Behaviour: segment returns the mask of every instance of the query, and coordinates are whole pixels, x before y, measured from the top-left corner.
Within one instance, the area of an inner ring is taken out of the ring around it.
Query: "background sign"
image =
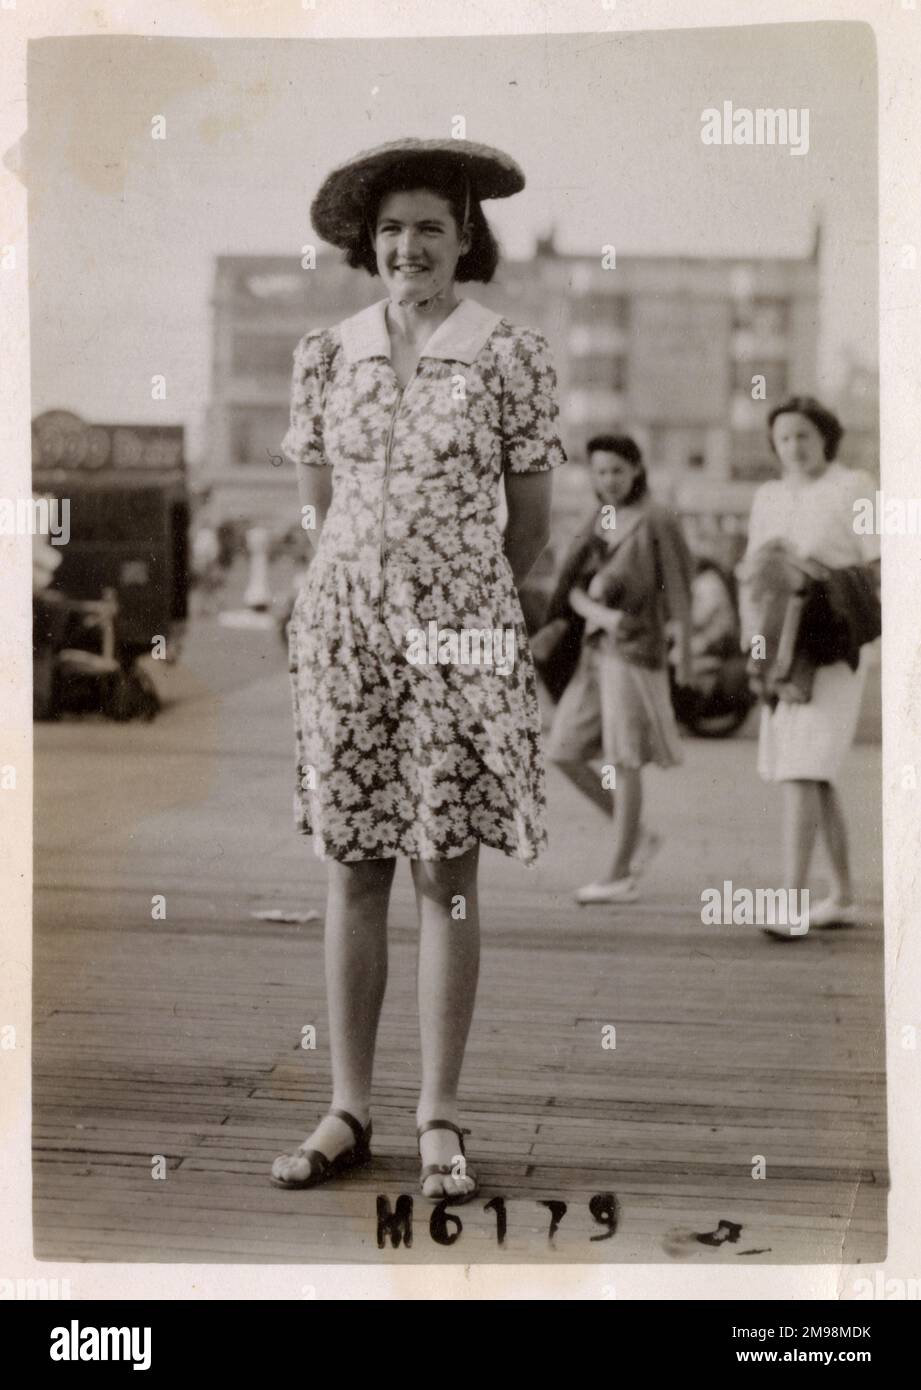
[[[90,425],[71,412],[49,411],[35,418],[32,425],[32,455],[34,468],[71,468],[91,471],[106,467],[122,469],[177,469],[183,466],[184,430],[182,426],[123,425]]]

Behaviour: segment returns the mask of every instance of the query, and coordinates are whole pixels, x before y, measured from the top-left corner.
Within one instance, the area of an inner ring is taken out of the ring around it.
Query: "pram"
[[[118,597],[114,588],[105,588],[100,600],[76,600],[59,591],[46,589],[33,596],[33,713],[35,720],[53,720],[65,713],[97,712],[121,722],[137,718],[150,722],[160,709],[160,701],[149,677],[139,668],[134,653],[120,647],[117,639]]]

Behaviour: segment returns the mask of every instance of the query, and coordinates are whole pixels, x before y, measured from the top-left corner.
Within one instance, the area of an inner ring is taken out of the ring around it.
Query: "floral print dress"
[[[546,844],[544,772],[535,674],[518,596],[496,519],[501,474],[541,472],[566,462],[557,430],[556,378],[545,338],[466,298],[433,331],[405,388],[392,368],[384,299],[333,327],[306,333],[294,350],[290,424],[281,446],[297,463],[332,468],[332,502],[288,628],[297,758],[295,821],[320,858],[353,861],[402,855],[422,859],[452,859],[480,841],[531,865]],[[492,652],[513,653],[512,661],[489,660],[489,643],[474,634],[497,633]],[[470,646],[442,639],[470,632]]]

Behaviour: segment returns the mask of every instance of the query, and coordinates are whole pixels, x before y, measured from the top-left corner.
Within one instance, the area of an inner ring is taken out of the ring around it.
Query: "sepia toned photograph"
[[[34,39],[28,48],[28,130],[16,153],[28,193],[32,496],[4,502],[5,534],[31,534],[34,750],[32,1226],[36,1260],[96,1264],[340,1265],[853,1266],[886,1260],[889,1174],[884,976],[881,555],[885,536],[918,534],[919,515],[881,486],[877,50],[870,24],[844,21],[637,32],[382,39],[82,36]]]

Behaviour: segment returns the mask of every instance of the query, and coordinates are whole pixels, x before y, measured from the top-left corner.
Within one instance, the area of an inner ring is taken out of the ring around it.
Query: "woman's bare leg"
[[[411,860],[420,928],[418,967],[418,1000],[422,1057],[422,1083],[417,1112],[417,1125],[438,1117],[459,1124],[457,1092],[474,1007],[479,969],[479,917],[477,879],[479,845],[457,857],[439,861]],[[460,1151],[458,1138],[452,1131],[431,1131],[421,1138],[422,1162],[453,1165]],[[470,1179],[436,1175],[426,1181],[425,1195],[459,1195],[471,1189]]]
[[[847,828],[839,795],[832,783],[822,782],[818,784],[821,828],[829,859],[832,873],[832,896],[840,906],[850,906],[854,901],[850,870]]]
[[[369,1119],[375,1042],[387,975],[387,913],[395,866],[394,858],[350,863],[330,862],[325,934],[325,964],[330,1047],[333,1078],[332,1107],[347,1110],[365,1126]],[[331,1158],[354,1145],[354,1135],[344,1121],[326,1115],[304,1143]],[[305,1181],[311,1172],[309,1160],[291,1155],[277,1160],[273,1168],[274,1175],[290,1181]]]
[[[605,882],[617,881],[631,875],[631,862],[635,854],[640,828],[642,809],[642,770],[638,768],[617,768],[617,788],[614,809],[614,851]]]
[[[362,1120],[370,1107],[375,1042],[387,977],[387,914],[396,862],[394,858],[353,863],[331,862],[325,933],[325,965],[333,1079],[333,1106],[349,1110]]]
[[[807,886],[808,872],[819,824],[820,814],[819,783],[808,780],[792,780],[784,783],[784,807],[783,846],[785,887],[803,891]]]

